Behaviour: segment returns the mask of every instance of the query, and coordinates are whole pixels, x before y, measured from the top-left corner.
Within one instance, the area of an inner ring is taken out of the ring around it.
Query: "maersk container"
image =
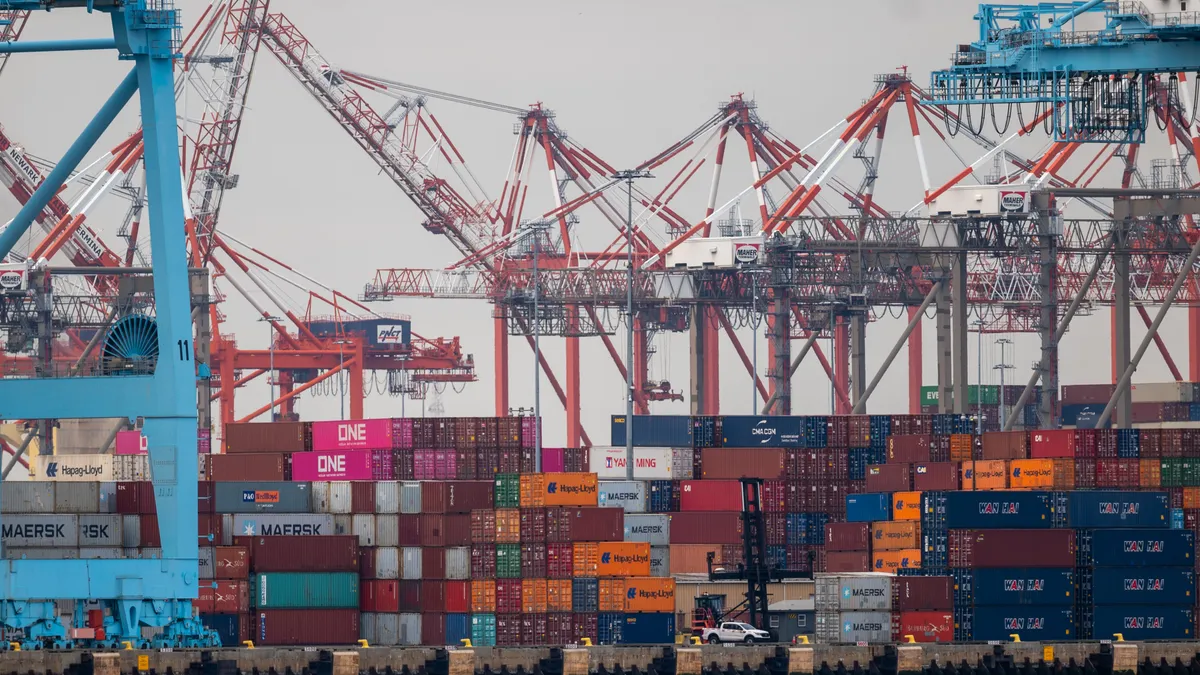
[[[228,536],[231,532],[238,536],[323,536],[335,534],[333,516],[328,514],[245,513],[229,514],[224,531]]]
[[[1074,603],[1076,574],[1074,569],[1050,568],[982,568],[978,569],[953,569],[952,574],[954,581],[954,606],[977,606],[1051,605],[1060,606]]]
[[[955,638],[959,641],[1011,641],[1014,634],[1018,635],[1023,642],[1050,642],[1074,639],[1075,631],[1074,609],[1069,604],[1054,606],[993,606],[956,609],[957,626]]]
[[[252,577],[252,601],[255,609],[272,609],[287,608],[292,609],[359,608],[359,581],[357,573],[351,572],[317,573],[299,572],[258,573]]]
[[[670,569],[670,546],[652,546],[650,555],[651,571],[651,576],[658,577],[667,577],[671,576]]]
[[[664,547],[670,545],[670,516],[655,514],[627,514],[624,518],[624,542],[641,542],[648,543],[653,547]]]
[[[1091,602],[1096,605],[1195,605],[1196,585],[1195,572],[1191,568],[1151,567],[1130,568],[1118,567],[1101,567],[1090,571],[1091,587]]]
[[[1102,491],[1074,491],[1067,494],[1068,504],[1068,526],[1075,528],[1170,528],[1170,498],[1166,492]]]
[[[693,447],[692,417],[684,415],[634,415],[633,420],[632,445],[639,447]],[[611,425],[611,446],[626,446],[626,415],[613,415]]]
[[[892,600],[892,576],[883,574],[864,573],[858,574],[822,575],[815,578],[815,606],[818,611],[890,611]]]
[[[55,502],[55,483],[48,481],[8,481],[4,488],[0,493],[0,512],[12,514],[53,513]]]
[[[647,499],[646,482],[635,480],[607,480],[598,482],[598,507],[621,508],[627,513],[642,513],[646,511]]]
[[[0,532],[5,547],[38,547],[77,548],[79,544],[79,521],[77,515],[43,514],[12,514],[0,519]]]
[[[766,417],[744,416],[724,416],[722,420],[722,445],[727,448],[774,447],[804,447],[805,426],[803,417],[787,416],[770,416]]]
[[[72,547],[64,547],[42,548],[11,547],[4,545],[4,559],[17,560],[23,559],[36,560],[57,560],[80,559],[80,549]]]
[[[235,481],[215,483],[214,492],[215,512],[224,514],[229,513],[263,512],[276,513],[308,513],[312,511],[312,493],[310,484],[279,481]]]
[[[891,612],[878,612],[853,611],[839,613],[839,642],[846,643],[888,643],[892,642],[891,625]]]
[[[1077,551],[1078,561],[1081,566],[1127,567],[1136,566],[1183,566],[1192,567],[1195,560],[1195,534],[1192,530],[1145,528],[1141,529],[1101,529],[1077,531]]]
[[[933,513],[943,514],[945,527],[949,529],[995,529],[1050,528],[1053,524],[1051,495],[1047,492],[1021,491],[957,491],[953,492],[927,492],[922,494],[922,514]]]
[[[890,493],[870,493],[868,494],[851,494],[846,496],[846,521],[851,522],[863,522],[886,521],[891,519],[891,509],[892,501]]]
[[[122,516],[105,514],[83,514],[78,516],[79,530],[79,545],[85,547],[119,547],[124,545]]]
[[[1120,633],[1125,640],[1192,640],[1194,635],[1193,616],[1193,608],[1184,606],[1157,606],[1098,605],[1092,609],[1091,634],[1097,639],[1112,639],[1114,635]]]
[[[626,613],[624,618],[618,643],[635,645],[644,644],[673,644],[675,640],[675,628],[676,618],[674,613]]]

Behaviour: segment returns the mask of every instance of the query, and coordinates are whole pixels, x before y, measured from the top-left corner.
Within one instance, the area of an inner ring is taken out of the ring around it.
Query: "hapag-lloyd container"
[[[341,421],[321,421],[312,423],[312,451],[363,449],[390,449],[395,447],[394,420],[387,418],[376,419]]]
[[[372,466],[375,450],[315,450],[310,452],[296,453],[292,455],[292,478],[296,481],[360,480],[370,480],[374,478]]]

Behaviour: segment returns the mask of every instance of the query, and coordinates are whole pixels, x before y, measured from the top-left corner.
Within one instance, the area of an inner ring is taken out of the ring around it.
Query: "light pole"
[[[534,397],[535,471],[540,473],[542,469],[542,444],[540,422],[540,387],[541,369],[540,362],[541,358],[540,347],[540,278],[539,261],[542,233],[550,229],[551,225],[549,221],[540,220],[523,223],[522,228],[532,240],[533,266],[533,302],[534,348],[535,352],[534,365]]]
[[[752,287],[752,312],[751,316],[752,338],[752,367],[751,380],[752,400],[751,415],[757,415],[757,399],[758,395],[757,386],[757,346],[759,337],[757,331],[761,323],[761,317],[758,312],[757,291],[757,276],[751,273]]]
[[[339,346],[339,368],[338,375],[340,402],[340,419],[345,421],[345,392],[346,388],[345,383],[344,360],[344,345],[351,345],[355,343],[351,340],[339,339],[333,342]]]
[[[259,317],[258,322],[268,322],[269,331],[269,369],[268,376],[270,409],[269,413],[271,421],[275,421],[275,402],[274,383],[275,373],[273,356],[274,354],[275,330],[275,323],[282,321],[281,317],[270,315]]]
[[[1000,375],[999,404],[999,413],[998,417],[1002,421],[1006,419],[1005,414],[1005,371],[1015,367],[1006,362],[1005,351],[1007,345],[1013,344],[1011,340],[1007,338],[1000,338],[994,342],[1000,346],[1000,354],[999,363],[993,366],[993,368],[999,370]]]
[[[633,204],[632,193],[634,179],[654,177],[649,171],[642,169],[633,169],[616,172],[612,177],[616,181],[625,181],[627,189],[628,207],[626,227],[627,263],[627,301],[626,314],[627,336],[626,381],[627,394],[626,417],[626,464],[628,477],[633,478],[634,459],[632,438],[634,425],[633,413],[634,399],[634,318],[633,297],[634,275]]]
[[[983,383],[982,376],[983,372],[982,363],[982,343],[983,327],[984,323],[982,319],[977,319],[974,323],[977,328],[977,390],[976,394],[977,400],[976,406],[977,414],[977,428],[976,433],[981,435],[983,422],[982,407],[982,389]],[[964,406],[964,410],[969,407],[969,387],[968,385],[967,402],[968,406]]]

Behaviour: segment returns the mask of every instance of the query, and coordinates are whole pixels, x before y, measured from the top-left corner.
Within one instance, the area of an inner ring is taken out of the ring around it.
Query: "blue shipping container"
[[[1025,642],[1068,640],[1073,639],[1075,630],[1074,610],[1068,605],[1054,606],[995,606],[968,608],[956,608],[955,613],[956,622],[962,631],[962,637],[956,630],[956,640],[988,641],[995,640],[1008,642],[1015,633]]]
[[[954,569],[955,604],[968,606],[1063,605],[1073,602],[1075,595],[1075,571],[1071,569],[1051,568],[983,568],[979,569]]]
[[[577,577],[572,579],[572,612],[594,612],[598,610],[599,598],[599,580],[595,578],[585,578]]]
[[[1171,529],[1175,529],[1180,530],[1185,529],[1185,516],[1182,508],[1172,508],[1170,513],[1171,519]]]
[[[445,633],[447,645],[460,645],[462,640],[471,638],[471,622],[469,614],[457,613],[449,613],[445,615]]]
[[[239,615],[233,614],[201,614],[199,618],[204,626],[217,632],[223,647],[240,647],[239,632]]]
[[[653,513],[667,513],[673,510],[672,506],[674,494],[674,482],[670,480],[655,480],[650,482],[650,487],[648,501],[648,512]]]
[[[786,544],[789,546],[799,546],[809,544],[808,539],[809,529],[808,525],[809,514],[805,513],[790,513],[786,515]]]
[[[1200,421],[1200,403],[1190,403],[1189,406],[1189,421]]]
[[[1113,529],[1081,530],[1077,532],[1077,555],[1080,566],[1116,566],[1131,567],[1159,566],[1164,567],[1183,566],[1192,567],[1195,559],[1195,533],[1189,530],[1177,529],[1155,529]]]
[[[1140,458],[1140,433],[1138,429],[1118,429],[1118,457],[1122,459],[1136,459]]]
[[[767,565],[783,569],[787,569],[787,547],[784,545],[769,545],[767,548]]]
[[[684,415],[636,415],[633,419],[633,445],[640,447],[692,447],[692,417]],[[612,415],[610,445],[623,447],[626,443],[626,415]]]
[[[1068,494],[1068,526],[1075,528],[1128,528],[1132,527],[1169,528],[1169,495],[1164,492],[1107,491],[1073,491]]]
[[[804,447],[804,418],[792,416],[773,416],[765,417],[743,416],[725,416],[722,420],[722,438],[724,447]]]
[[[872,448],[886,449],[887,443],[887,438],[891,433],[891,417],[886,415],[872,415],[869,417],[870,441]]]
[[[828,432],[829,422],[827,417],[823,416],[817,416],[804,418],[803,432],[805,446],[811,448],[823,448],[827,446]]]
[[[622,644],[675,644],[675,613],[630,613],[624,615],[624,620],[618,642]]]
[[[598,642],[601,644],[611,645],[620,643],[622,640],[625,615],[622,613],[599,613],[597,622],[598,626]]]
[[[823,546],[825,542],[826,525],[831,517],[825,513],[812,512],[808,514],[808,523],[807,544],[812,545]]]
[[[1194,605],[1196,588],[1195,573],[1190,567],[1145,567],[1139,568],[1103,567],[1091,570],[1091,603],[1098,605]]]
[[[944,515],[944,525],[947,529],[1048,528],[1052,526],[1051,494],[1044,492],[1009,491],[956,491],[932,493],[927,500],[923,495],[923,508],[930,507]]]
[[[1116,605],[1112,606],[1096,606],[1093,611],[1091,631],[1095,639],[1112,639],[1115,634],[1120,633],[1125,640],[1173,640],[1192,639],[1193,631],[1193,616],[1191,607],[1169,606],[1133,606]]]
[[[884,521],[891,519],[891,493],[870,493],[868,494],[853,494],[847,495],[847,513],[846,518],[848,522],[861,522]]]
[[[711,416],[697,416],[692,418],[692,425],[693,429],[692,436],[694,446],[699,448],[712,447],[720,447],[722,438],[718,432],[718,425],[719,417]]]

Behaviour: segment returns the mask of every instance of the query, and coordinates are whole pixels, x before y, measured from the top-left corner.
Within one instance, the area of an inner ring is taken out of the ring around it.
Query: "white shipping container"
[[[891,612],[876,612],[855,611],[839,613],[839,635],[838,642],[847,643],[853,643],[864,642],[873,644],[888,643],[892,642],[891,627]]]
[[[161,548],[124,548],[124,557],[128,559],[161,559],[163,555]]]
[[[696,449],[688,447],[686,448],[672,448],[671,474],[670,478],[674,480],[687,480],[694,479],[694,458]]]
[[[670,577],[670,546],[651,546],[651,576],[660,577]]]
[[[670,479],[672,475],[672,452],[670,448],[643,447],[634,447],[634,468],[633,479]],[[610,478],[620,479],[628,477],[626,466],[626,448],[622,446],[595,446],[589,450],[589,472],[596,473],[600,479]]]
[[[422,551],[420,547],[401,547],[401,578],[405,580],[422,580]]]
[[[198,480],[203,481],[208,480],[208,455],[204,454],[200,454],[197,459],[198,463]]]
[[[399,545],[399,518],[397,514],[377,514],[374,516],[375,522],[375,545],[383,547],[394,547]]]
[[[420,482],[412,481],[404,481],[399,484],[400,496],[400,513],[409,514],[419,514],[421,511],[421,505],[422,501],[421,494],[422,491]]]
[[[103,482],[97,484],[99,487],[99,513],[114,514],[117,512],[116,505],[116,482]]]
[[[628,514],[624,520],[624,533],[623,540],[627,542],[640,542],[649,543],[652,547],[669,546],[670,542],[670,516],[665,514]]]
[[[362,612],[359,617],[360,629],[360,639],[365,640],[370,645],[379,645],[377,629],[377,618],[379,615],[375,613],[370,613]]]
[[[396,646],[400,644],[399,629],[399,614],[388,613],[386,614],[378,614],[376,627],[378,644],[382,646]]]
[[[398,615],[398,637],[397,644],[406,646],[415,646],[421,644],[421,614],[413,613],[402,613]]]
[[[346,481],[314,481],[312,485],[313,507],[316,512],[342,515],[352,513],[352,497],[350,483]]]
[[[211,547],[201,547],[199,550],[199,579],[213,579],[215,567],[215,550]]]
[[[232,514],[224,531],[227,537],[236,532],[240,536],[324,536],[336,533],[334,517],[328,514],[253,513],[249,514]]]
[[[113,459],[113,468],[114,480],[119,482],[130,481],[141,481],[150,479],[149,459],[148,455],[115,455]]]
[[[400,579],[400,549],[396,547],[380,547],[375,549],[374,553],[375,557],[375,574],[378,579]]]
[[[4,517],[0,522],[4,547],[79,547],[79,525],[78,516],[54,514],[12,514]]]
[[[47,481],[5,481],[5,485],[0,492],[0,512],[28,514],[33,513],[53,513],[55,501],[54,483]]]
[[[110,547],[119,546],[124,546],[123,529],[123,517],[115,514],[84,514],[78,516],[79,526],[79,545],[84,546]]]
[[[877,573],[843,573],[841,574],[819,574],[814,580],[814,601],[817,611],[882,611],[891,609],[892,591],[892,575]]]
[[[66,514],[93,514],[99,511],[100,482],[61,482],[55,484],[55,513]]]
[[[378,481],[375,487],[375,510],[376,514],[395,514],[399,513],[400,505],[400,485],[398,481]]]
[[[1187,403],[1193,402],[1194,392],[1194,385],[1189,382],[1168,382],[1164,383],[1138,383],[1131,385],[1131,402],[1164,402]]]
[[[244,531],[234,530],[235,525],[234,514],[221,514],[222,524],[221,531],[222,539],[220,542],[216,542],[215,545],[227,546],[232,545],[232,540],[233,536],[241,536],[246,534]]]
[[[122,530],[121,535],[122,546],[126,548],[136,548],[140,545],[141,537],[140,529],[141,521],[140,516],[136,515],[121,515],[122,523]]]
[[[82,559],[120,559],[124,557],[122,548],[118,547],[80,547],[78,556]]]
[[[452,580],[464,580],[469,579],[470,573],[470,547],[448,547],[445,551],[445,570],[446,578]]]
[[[112,455],[86,454],[88,455],[38,455],[34,464],[31,468],[31,474],[50,481],[114,481]]]
[[[357,514],[352,516],[351,515],[353,532],[359,539],[360,546],[375,546],[376,525],[375,516],[372,514]]]
[[[338,535],[348,535],[355,534],[354,529],[353,515],[346,515],[340,514],[331,516],[333,520],[333,534]]]
[[[647,485],[644,481],[632,480],[601,480],[598,485],[598,507],[621,508],[627,513],[641,513],[646,511],[647,491]]]

